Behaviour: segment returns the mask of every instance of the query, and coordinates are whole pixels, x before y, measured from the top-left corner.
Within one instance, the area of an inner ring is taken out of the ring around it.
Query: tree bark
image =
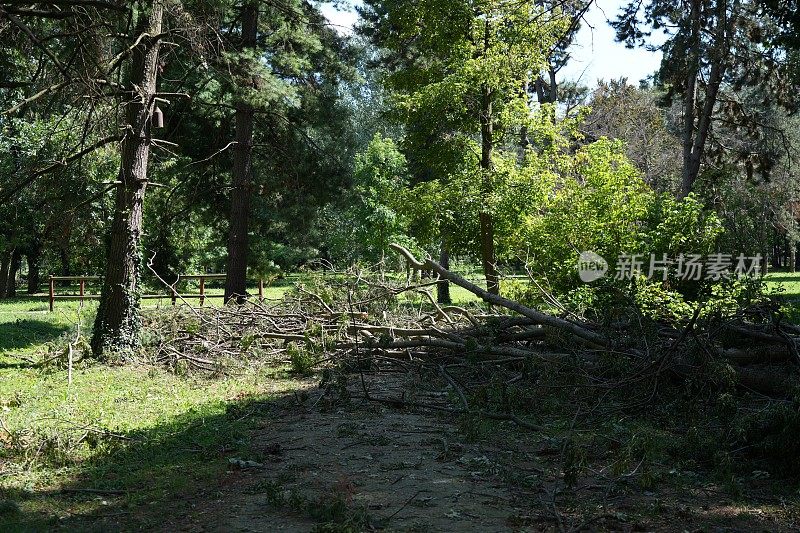
[[[16,278],[21,267],[22,253],[16,248],[12,254],[11,259],[7,281],[6,292],[6,296],[10,298],[16,297]]]
[[[481,89],[480,127],[481,137],[481,158],[480,162],[482,185],[482,193],[484,197],[483,205],[479,214],[480,234],[480,249],[483,269],[488,292],[492,294],[499,294],[499,279],[496,267],[493,220],[488,203],[492,190],[492,178],[491,173],[493,165],[493,121],[492,90],[485,84]],[[488,52],[491,32],[489,20],[485,22],[484,47]]]
[[[549,102],[555,104],[558,100],[558,87],[556,79],[556,72],[552,64],[550,64],[548,70],[550,80],[550,84],[549,89],[550,89]]]
[[[437,283],[437,302],[441,304],[451,304],[452,302],[450,291],[450,281],[443,279]],[[439,262],[443,269],[449,270],[449,255],[447,247],[443,241],[440,250],[440,258]]]
[[[28,265],[27,294],[35,294],[39,292],[41,280],[40,271],[42,250],[40,244],[35,244],[29,251],[26,257]]]
[[[727,18],[727,1],[721,0],[717,2],[716,25],[713,47],[710,54],[711,68],[706,85],[703,106],[696,121],[697,93],[697,83],[699,72],[701,38],[700,33],[700,8],[701,0],[691,0],[691,44],[690,61],[685,98],[685,114],[683,148],[683,158],[684,164],[682,185],[679,197],[683,198],[690,193],[699,174],[703,155],[710,131],[717,96],[727,68],[727,57],[729,53],[729,37],[733,30],[732,24],[735,17]]]
[[[480,166],[482,173],[484,201],[483,210],[479,213],[480,231],[480,248],[483,268],[488,292],[499,295],[499,279],[496,267],[493,220],[492,216],[489,211],[488,200],[492,190],[491,178],[493,146],[492,101],[491,90],[485,86],[482,91],[482,106],[480,119],[481,123],[481,135],[482,153]]]
[[[4,251],[0,256],[0,298],[7,298],[7,292],[8,282],[12,257],[12,251]]]
[[[540,74],[535,81],[534,85],[537,96],[537,101],[541,104],[551,103],[555,104],[558,99],[558,93],[556,75],[556,71],[552,64],[548,64],[548,77],[549,81],[546,83],[542,75]]]
[[[691,191],[696,175],[691,175],[693,142],[695,131],[697,77],[699,72],[700,50],[700,16],[701,0],[691,0],[690,15],[690,23],[691,27],[689,41],[690,45],[686,76],[686,84],[684,96],[683,158],[683,176],[680,197],[685,197]]]
[[[163,0],[153,0],[139,15],[136,37],[147,34],[134,49],[128,74],[128,86],[132,91],[126,109],[126,132],[121,144],[121,159],[109,247],[99,309],[96,317],[91,345],[95,357],[101,357],[106,351],[135,349],[139,344],[140,320],[139,311],[140,305],[139,282],[142,267],[141,248],[143,203],[146,187],[151,138],[151,117],[155,98],[163,9]]]
[[[524,162],[527,150],[530,145],[530,140],[528,136],[529,131],[527,125],[523,125],[520,130],[518,153],[518,160],[521,164]],[[530,81],[526,78],[523,82],[521,92],[526,104],[526,109],[528,106],[530,85]],[[537,85],[535,81],[533,85]]]
[[[69,253],[66,242],[59,249],[59,258],[61,265],[61,276],[71,276]]]
[[[235,104],[236,142],[234,147],[233,178],[228,246],[227,274],[224,297],[226,302],[233,299],[242,304],[246,297],[248,256],[249,248],[248,240],[251,188],[253,175],[252,163],[254,108],[248,101],[240,100]],[[242,8],[242,52],[255,49],[257,43],[258,11],[256,3],[247,3]]]

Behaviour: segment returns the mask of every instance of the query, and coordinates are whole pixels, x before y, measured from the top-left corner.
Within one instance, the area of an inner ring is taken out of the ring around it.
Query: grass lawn
[[[50,313],[47,294],[0,302],[0,531],[47,529],[92,514],[102,513],[107,490],[119,495],[114,508],[132,507],[180,493],[185,487],[219,477],[228,467],[227,456],[252,459],[247,437],[253,419],[240,415],[244,411],[259,409],[287,391],[302,386],[285,368],[253,367],[234,375],[212,378],[175,375],[162,368],[77,362],[70,386],[64,364],[37,367],[33,362],[58,355],[79,328],[88,338],[98,301],[56,300],[54,312]],[[281,299],[291,285],[285,283],[265,289],[265,299]],[[461,304],[476,300],[472,294],[455,286],[451,288],[454,303]],[[222,288],[208,287],[206,305],[221,305]],[[143,308],[172,306],[169,298],[144,300]],[[67,294],[76,288],[59,288],[56,294]],[[188,287],[184,292],[197,292],[197,287]]]
[[[768,289],[777,293],[793,301],[800,300],[800,272],[795,273],[783,272],[771,272],[765,277]]]
[[[291,379],[274,379],[255,373],[218,379],[181,377],[153,368],[94,366],[74,371],[72,386],[68,388],[65,370],[44,371],[27,368],[0,369],[0,410],[4,428],[0,434],[0,498],[14,502],[15,510],[0,511],[0,530],[49,528],[68,518],[101,513],[105,501],[119,494],[116,506],[126,508],[161,500],[218,477],[227,469],[227,456],[251,459],[247,436],[252,421],[242,415],[247,406],[269,401],[282,391],[297,386]]]
[[[48,301],[37,298],[24,298],[0,303],[0,531],[39,531],[66,524],[81,528],[80,516],[102,512],[105,500],[116,498],[116,505],[124,508],[163,499],[167,495],[179,494],[184,487],[217,477],[227,469],[227,456],[250,458],[247,435],[253,419],[241,416],[243,408],[272,400],[286,390],[297,387],[297,382],[282,369],[255,366],[237,374],[213,378],[175,375],[162,368],[150,367],[76,363],[70,387],[63,363],[40,368],[30,363],[58,353],[80,324],[83,332],[89,333],[97,303],[90,300],[82,309],[76,301],[58,301],[54,313],[47,312]],[[158,305],[158,301],[147,301],[146,306]],[[103,493],[111,489],[116,496]]]

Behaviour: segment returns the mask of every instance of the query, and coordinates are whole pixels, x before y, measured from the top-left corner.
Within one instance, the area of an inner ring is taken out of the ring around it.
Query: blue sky
[[[661,53],[649,52],[640,48],[629,50],[624,45],[614,41],[614,31],[607,23],[607,19],[613,19],[625,1],[621,0],[596,0],[586,16],[587,23],[583,24],[571,49],[572,61],[560,72],[560,80],[573,80],[580,79],[583,84],[593,87],[598,79],[609,80],[626,76],[633,85],[659,68]],[[322,6],[323,13],[342,32],[349,32],[357,19],[357,15],[352,7],[348,8],[341,7],[337,9],[327,3]],[[360,2],[350,2],[351,6]]]
[[[661,52],[650,52],[641,48],[628,49],[622,44],[615,41],[615,32],[607,23],[608,19],[614,20],[622,5],[628,3],[620,0],[596,0],[586,16],[586,21],[579,31],[571,50],[572,59],[561,72],[562,79],[574,80],[580,78],[583,83],[592,87],[598,78],[607,80],[627,77],[632,84],[636,84],[657,70],[660,64]]]

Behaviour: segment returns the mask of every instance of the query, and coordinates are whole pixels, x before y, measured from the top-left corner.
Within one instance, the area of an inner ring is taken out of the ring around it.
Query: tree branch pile
[[[412,372],[440,385],[461,407],[452,409],[452,402],[426,406],[459,412],[480,411],[488,417],[512,419],[524,424],[510,409],[485,411],[473,403],[487,383],[499,384],[499,389],[546,375],[579,376],[582,385],[611,390],[644,384],[655,391],[662,383],[682,384],[691,381],[729,386],[775,398],[790,398],[798,385],[800,328],[784,320],[777,308],[766,305],[729,315],[700,318],[700,309],[685,323],[635,319],[602,325],[567,313],[549,314],[487,291],[431,260],[420,261],[404,248],[392,245],[414,270],[432,272],[436,278],[413,283],[408,280],[393,280],[361,271],[329,272],[298,286],[280,302],[249,302],[243,305],[199,309],[186,306],[181,315],[169,320],[150,318],[151,345],[157,362],[209,371],[224,371],[234,363],[244,363],[263,358],[288,364],[300,371],[314,365],[329,365],[370,374],[391,371]],[[476,295],[484,302],[464,306],[439,306],[430,290],[444,279]],[[388,395],[362,388],[364,398],[391,403],[419,404],[401,392]]]

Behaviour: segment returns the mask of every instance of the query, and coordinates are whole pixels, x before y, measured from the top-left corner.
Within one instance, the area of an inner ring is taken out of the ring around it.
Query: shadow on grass
[[[27,319],[18,319],[12,322],[0,322],[0,352],[24,349],[34,345],[43,343],[54,340],[64,334],[69,328],[68,326],[55,324],[44,320]]]
[[[255,397],[230,402],[216,401],[197,407],[158,426],[116,435],[105,433],[87,435],[79,445],[96,451],[85,461],[71,461],[71,478],[52,489],[12,492],[0,490],[0,531],[129,531],[224,530],[214,519],[215,508],[226,517],[237,510],[225,498],[225,489],[247,490],[246,471],[229,470],[229,458],[257,461],[268,465],[275,459],[266,455],[264,442],[252,441],[253,433],[265,419],[280,416],[293,408],[293,396],[291,392],[278,395]],[[721,498],[711,511],[719,508],[719,516],[711,518],[701,509],[689,510],[679,517],[672,516],[674,506],[663,509],[671,527],[680,524],[738,525],[739,518],[727,514],[733,506],[723,503]],[[633,492],[625,502],[598,500],[598,507],[606,506],[610,512],[619,509],[653,512],[651,495]],[[754,516],[736,530],[775,529],[766,517]],[[747,503],[742,509],[758,506],[758,499]],[[621,530],[612,524],[596,530]],[[268,513],[270,504],[265,496],[264,513]],[[54,467],[58,466],[58,456],[50,458]],[[0,446],[0,466],[3,459],[3,452]]]
[[[45,531],[57,528],[73,531],[170,530],[186,527],[193,514],[191,501],[207,492],[212,493],[229,470],[229,458],[259,461],[264,459],[251,451],[249,435],[258,420],[278,411],[291,400],[287,394],[272,397],[263,397],[228,403],[215,401],[193,409],[165,423],[148,429],[113,435],[109,432],[88,433],[80,444],[90,457],[83,461],[72,459],[65,462],[71,469],[70,479],[51,490],[14,491],[4,490],[0,482],[0,531]],[[42,458],[48,468],[59,466],[58,452]],[[0,467],[5,456],[0,440]]]
[[[8,362],[0,361],[0,370],[9,369],[27,369],[34,368],[38,365],[33,362]]]

